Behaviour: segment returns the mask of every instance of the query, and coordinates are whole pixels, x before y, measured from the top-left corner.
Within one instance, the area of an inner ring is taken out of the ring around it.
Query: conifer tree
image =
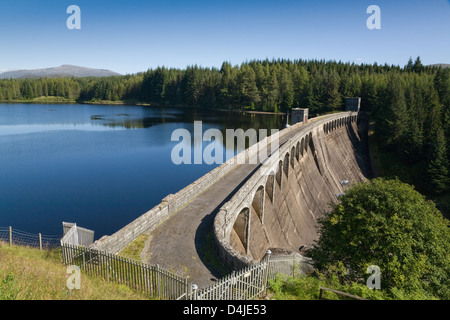
[[[427,174],[427,181],[426,185],[431,193],[439,194],[447,190],[448,190],[449,178],[449,164],[447,156],[447,148],[444,133],[442,128],[438,127],[432,143],[429,154],[429,159],[426,170]]]

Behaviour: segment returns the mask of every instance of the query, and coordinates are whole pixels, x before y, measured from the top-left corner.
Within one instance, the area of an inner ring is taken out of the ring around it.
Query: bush
[[[411,186],[396,180],[386,180],[380,178],[351,187],[335,206],[330,214],[320,221],[320,237],[309,255],[315,262],[318,269],[326,273],[331,266],[341,263],[346,272],[338,277],[342,283],[360,282],[367,278],[366,271],[368,266],[375,265],[381,269],[381,288],[394,297],[409,297],[450,299],[450,291],[448,284],[450,273],[450,233],[449,224],[432,202],[428,201]]]

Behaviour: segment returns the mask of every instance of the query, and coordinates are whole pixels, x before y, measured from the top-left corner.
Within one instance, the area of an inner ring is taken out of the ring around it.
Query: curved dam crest
[[[302,246],[312,244],[317,237],[317,220],[330,210],[330,204],[338,202],[337,196],[345,191],[346,185],[363,181],[369,177],[370,170],[366,154],[366,145],[364,130],[358,126],[358,112],[343,112],[310,119],[308,124],[298,123],[281,131],[277,150],[271,150],[271,138],[266,138],[213,170],[182,190],[163,199],[161,203],[112,235],[102,237],[91,246],[96,249],[117,253],[141,235],[149,236],[141,256],[144,262],[162,266],[188,278],[200,287],[206,287],[222,276],[206,258],[205,250],[213,245],[217,256],[228,269],[236,270],[261,260],[267,249],[281,250],[298,253]],[[270,156],[257,164],[242,164],[242,158],[248,159],[256,154],[261,146],[270,149]],[[207,240],[212,235],[214,244]]]

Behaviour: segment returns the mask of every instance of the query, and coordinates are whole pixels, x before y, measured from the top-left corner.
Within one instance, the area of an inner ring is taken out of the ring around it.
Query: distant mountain
[[[434,67],[432,66],[436,67],[449,68],[450,66],[450,64],[432,64],[428,66]]]
[[[118,76],[121,74],[108,70],[102,69],[98,69],[82,67],[71,65],[63,65],[58,67],[48,68],[29,70],[24,70],[8,71],[0,74],[0,79],[5,79],[14,78],[18,79],[25,78],[41,78],[48,77],[46,78],[57,77],[101,77],[114,76]]]

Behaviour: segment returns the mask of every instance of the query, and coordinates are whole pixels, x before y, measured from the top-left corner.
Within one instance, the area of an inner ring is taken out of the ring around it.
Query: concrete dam
[[[112,235],[102,237],[91,246],[96,249],[118,253],[140,235],[148,237],[140,258],[146,263],[157,264],[185,276],[200,287],[207,287],[221,276],[207,260],[205,250],[213,246],[215,254],[229,270],[237,270],[261,260],[268,249],[299,254],[303,248],[313,244],[318,235],[317,220],[329,212],[333,203],[337,203],[339,196],[352,184],[366,180],[372,175],[368,158],[366,132],[358,111],[348,111],[304,120],[280,131],[276,144],[273,137],[268,137],[242,152],[175,194],[169,195],[158,205]],[[244,161],[256,156],[261,148],[269,149],[269,156],[254,164]]]

